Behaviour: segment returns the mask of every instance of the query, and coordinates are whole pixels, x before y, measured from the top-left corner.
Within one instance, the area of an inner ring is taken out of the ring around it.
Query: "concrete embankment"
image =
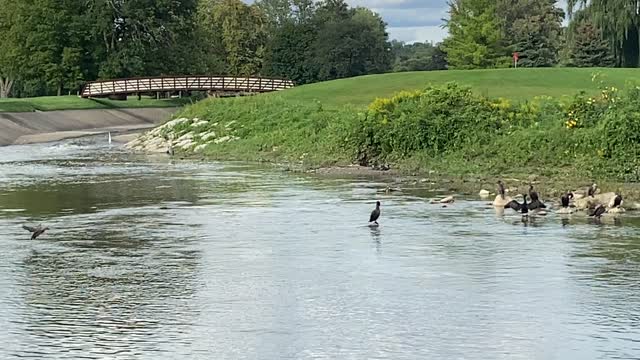
[[[106,109],[84,110],[71,110],[42,112],[0,113],[0,146],[55,141],[63,139],[110,132],[116,133],[151,128],[169,119],[177,108],[138,108],[136,109]]]

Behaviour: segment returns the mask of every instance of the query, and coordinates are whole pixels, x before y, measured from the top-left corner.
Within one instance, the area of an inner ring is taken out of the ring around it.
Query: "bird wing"
[[[23,225],[22,228],[30,232],[36,232],[37,230],[38,229],[29,226]]]
[[[520,211],[522,209],[522,205],[515,200],[512,200],[504,206],[505,209],[510,208],[516,211]]]

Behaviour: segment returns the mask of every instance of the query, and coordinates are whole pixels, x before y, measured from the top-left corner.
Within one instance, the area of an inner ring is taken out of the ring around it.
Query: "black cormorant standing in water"
[[[597,206],[591,212],[590,210],[589,216],[591,217],[600,218],[606,211],[606,207],[605,209],[604,205],[601,204]]]
[[[533,185],[530,184],[529,191],[529,195],[531,199],[531,201],[528,207],[531,211],[532,210],[540,208],[546,208],[546,205],[542,203],[539,199],[539,195],[538,194],[534,189]]]
[[[513,200],[504,206],[505,209],[510,208],[514,210],[523,214],[523,216],[528,215],[529,208],[527,202],[527,196],[525,193],[523,196],[524,200],[523,204],[518,203],[516,200]]]
[[[377,201],[376,203],[376,207],[372,212],[370,216],[369,223],[375,223],[376,225],[380,225],[377,222],[377,221],[380,216],[381,211],[380,210],[380,201]]]
[[[50,229],[47,227],[37,226],[39,227],[32,227],[24,225],[23,224],[23,228],[31,233],[32,233],[31,240],[33,240],[37,238],[37,237],[41,235],[46,231]]]
[[[498,193],[504,201],[505,197],[505,190],[503,182],[500,179],[497,183],[498,187],[497,189]]]
[[[561,204],[563,208],[567,208],[569,207],[570,199],[572,199],[574,197],[573,193],[569,192],[567,192],[562,196],[561,197]]]

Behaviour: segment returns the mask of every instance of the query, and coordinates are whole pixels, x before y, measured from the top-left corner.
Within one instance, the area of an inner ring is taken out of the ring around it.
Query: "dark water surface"
[[[132,156],[98,138],[50,144],[0,148],[0,358],[135,359],[632,359],[640,358],[640,220],[630,215],[596,225],[579,216],[564,220],[553,214],[525,225],[512,212],[502,216],[473,198],[446,208],[428,204],[415,193],[381,194],[385,185],[364,179],[325,179],[285,174],[272,169],[232,163],[169,162],[167,158]],[[368,229],[366,221],[376,198],[384,203],[380,229]],[[52,230],[33,242],[20,226],[25,223],[46,224]]]

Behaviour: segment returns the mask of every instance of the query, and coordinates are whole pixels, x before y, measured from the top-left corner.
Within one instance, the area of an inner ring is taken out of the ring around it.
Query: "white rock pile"
[[[221,127],[218,122],[210,123],[209,121],[197,118],[179,118],[167,122],[140,136],[134,140],[126,144],[126,147],[132,150],[137,151],[153,153],[161,153],[177,151],[198,153],[203,151],[209,144],[219,144],[239,140],[238,136],[232,135],[235,131],[233,126],[237,121],[232,121]]]

